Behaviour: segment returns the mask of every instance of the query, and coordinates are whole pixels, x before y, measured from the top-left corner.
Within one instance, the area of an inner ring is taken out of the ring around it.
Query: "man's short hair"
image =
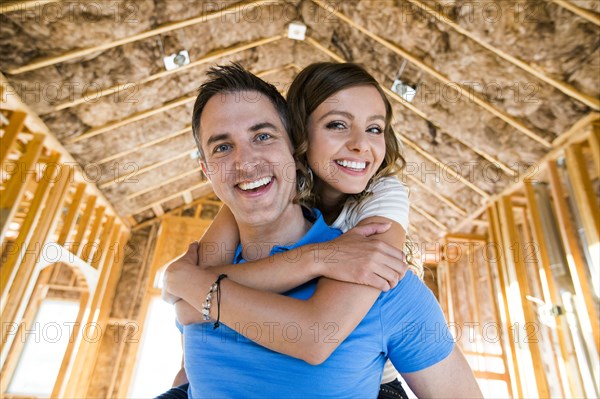
[[[286,101],[276,88],[275,86],[266,82],[245,69],[237,63],[233,63],[229,65],[221,65],[210,68],[207,74],[209,79],[201,85],[194,105],[192,119],[192,127],[193,135],[199,151],[200,159],[205,159],[201,145],[200,132],[200,120],[203,110],[207,103],[214,95],[221,94],[235,93],[245,91],[255,91],[262,95],[267,96],[279,114],[282,124],[289,135],[289,127]]]

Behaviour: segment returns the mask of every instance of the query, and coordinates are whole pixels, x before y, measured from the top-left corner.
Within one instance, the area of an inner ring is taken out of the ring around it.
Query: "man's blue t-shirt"
[[[398,371],[407,372],[422,370],[446,358],[455,345],[434,295],[412,272],[408,272],[395,289],[380,294],[376,302],[358,326],[325,362],[315,367],[301,360],[269,350],[244,337],[225,325],[213,330],[212,323],[191,324],[183,327],[185,368],[190,385],[189,398],[217,397],[246,398],[316,397],[361,398],[377,397],[385,360],[389,357]],[[312,227],[300,241],[289,246],[274,246],[271,255],[308,244],[329,241],[339,236],[341,232],[328,226],[316,210],[317,217]],[[319,340],[336,339],[335,323],[302,332],[299,324],[276,325],[274,321],[266,327],[275,333],[282,334],[290,341],[298,340],[299,334],[310,334]],[[283,294],[290,297],[305,300],[311,297],[316,287],[316,279]],[[251,323],[241,328],[249,337],[255,336],[259,330]],[[235,263],[242,263],[241,248],[237,249]],[[330,332],[329,336],[314,336],[318,332]]]

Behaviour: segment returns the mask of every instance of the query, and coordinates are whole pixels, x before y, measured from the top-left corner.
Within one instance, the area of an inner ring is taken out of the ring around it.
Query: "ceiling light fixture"
[[[295,22],[291,22],[288,27],[288,38],[296,40],[304,40],[307,27],[304,23],[296,21]]]
[[[190,63],[190,59],[189,54],[187,50],[182,50],[177,53],[172,54],[163,58],[163,60],[166,70],[172,70],[188,64]]]
[[[390,90],[394,92],[400,96],[400,97],[409,102],[413,102],[412,101],[416,95],[416,87],[413,87],[402,81],[400,78],[407,64],[407,60],[405,60],[401,66],[391,87]]]

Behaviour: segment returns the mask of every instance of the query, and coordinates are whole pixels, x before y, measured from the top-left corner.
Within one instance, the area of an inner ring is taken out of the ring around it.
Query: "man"
[[[165,284],[169,293],[224,324],[217,328],[207,323],[196,323],[183,326],[185,370],[190,383],[189,397],[319,397],[377,397],[383,364],[388,356],[401,371],[412,389],[420,396],[481,396],[463,355],[454,346],[438,306],[430,291],[410,272],[395,289],[384,293],[352,332],[339,331],[336,323],[328,323],[328,316],[314,326],[289,315],[310,314],[316,283],[312,281],[281,295],[249,288],[216,274],[213,270],[197,268],[193,248],[186,256],[187,262],[177,262],[167,269]],[[240,242],[234,263],[284,252],[304,245],[328,241],[338,237],[340,232],[327,226],[317,211],[305,211],[293,201],[296,193],[295,173],[289,174],[289,167],[294,164],[284,101],[276,89],[237,66],[213,68],[211,79],[202,86],[194,110],[194,127],[205,172],[211,181],[215,192],[231,211],[239,228]],[[333,297],[329,299],[331,314],[360,305]],[[331,282],[344,285],[344,290],[365,289],[352,283]],[[386,227],[373,226],[373,232]]]

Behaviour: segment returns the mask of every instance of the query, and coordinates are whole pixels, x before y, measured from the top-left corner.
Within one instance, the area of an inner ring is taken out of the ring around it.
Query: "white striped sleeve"
[[[407,233],[409,222],[409,210],[408,191],[405,185],[400,182],[397,177],[384,177],[376,181],[371,189],[373,194],[361,202],[356,210],[355,221],[354,225],[367,218],[375,216],[384,217],[399,223]]]

